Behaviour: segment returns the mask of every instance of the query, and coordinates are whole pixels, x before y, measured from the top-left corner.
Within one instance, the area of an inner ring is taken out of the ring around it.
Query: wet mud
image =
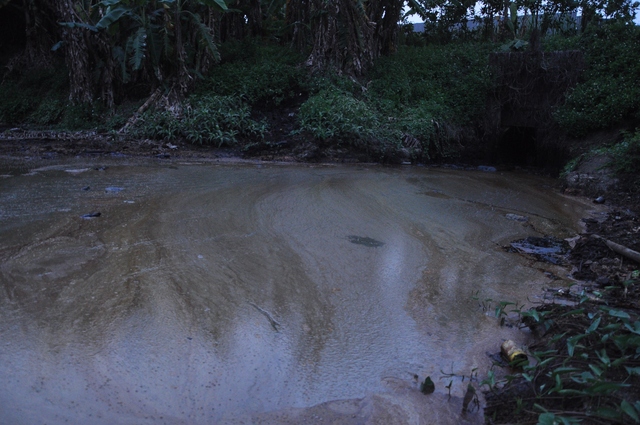
[[[468,377],[492,364],[487,352],[498,351],[503,339],[523,342],[524,334],[505,327],[480,308],[474,296],[525,302],[551,280],[527,259],[502,250],[512,240],[549,235],[563,239],[574,235],[588,206],[552,192],[546,179],[524,175],[410,168],[275,165],[259,164],[229,165],[121,160],[93,164],[80,159],[43,167],[2,164],[0,187],[0,377],[0,415],[6,424],[61,423],[125,424],[316,423],[321,420],[337,423],[482,423],[482,411],[461,413]],[[423,395],[418,386],[427,375],[435,379],[436,393]],[[524,221],[508,218],[509,214],[528,218]]]

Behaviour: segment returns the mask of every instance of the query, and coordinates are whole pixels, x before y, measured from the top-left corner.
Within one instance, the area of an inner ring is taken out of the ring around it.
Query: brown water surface
[[[105,170],[96,170],[100,164],[78,161],[35,169],[0,164],[0,343],[0,416],[2,424],[157,424],[270,423],[450,423],[481,423],[481,413],[460,415],[462,397],[468,380],[453,379],[450,400],[441,371],[470,375],[475,369],[486,371],[501,342],[509,337],[523,343],[522,334],[500,325],[472,298],[519,301],[535,297],[550,280],[527,259],[500,249],[511,240],[543,233],[565,238],[572,235],[585,206],[553,193],[545,179],[517,174],[470,172],[417,168],[269,165],[161,164],[112,161]],[[436,393],[427,397],[418,392],[418,380],[430,374],[436,382]],[[526,215],[528,222],[507,219],[506,214]],[[85,214],[100,212],[99,218],[81,218]]]

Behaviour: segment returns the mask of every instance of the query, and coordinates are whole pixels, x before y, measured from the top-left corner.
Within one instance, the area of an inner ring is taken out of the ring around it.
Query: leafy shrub
[[[134,137],[168,139],[182,138],[194,144],[210,144],[231,146],[238,142],[238,137],[263,137],[267,130],[266,125],[255,121],[251,119],[249,106],[237,97],[208,95],[191,98],[185,108],[184,112],[180,117],[167,110],[147,112],[142,117],[130,132]]]
[[[68,92],[67,73],[65,68],[40,68],[32,69],[20,76],[10,75],[0,84],[0,122],[11,125],[29,123],[39,125],[49,125],[58,123],[62,117],[66,104],[65,98]]]
[[[598,147],[587,152],[573,159],[566,164],[563,171],[562,176],[565,176],[576,169],[581,162],[597,156],[604,156],[611,159],[605,166],[611,169],[618,174],[627,174],[638,173],[640,170],[640,129],[632,133],[624,133],[622,141],[609,146]]]
[[[638,400],[640,336],[640,321],[622,309],[613,308],[607,304],[588,301],[588,297],[584,292],[578,305],[546,304],[524,312],[514,310],[519,314],[523,324],[543,334],[542,339],[530,346],[529,355],[534,361],[516,361],[512,364],[514,373],[506,376],[499,386],[503,390],[498,390],[493,372],[480,384],[488,386],[486,416],[499,424],[503,421],[495,417],[507,413],[508,422],[529,423],[548,424],[605,423],[639,423],[640,404]],[[638,284],[637,280],[627,280],[618,287],[607,287],[606,290],[621,291]]]
[[[580,40],[581,47],[585,52],[588,68],[582,80],[567,97],[566,103],[555,112],[555,117],[561,126],[571,135],[577,137],[583,136],[590,131],[612,127],[629,118],[640,119],[640,87],[637,83],[637,77],[640,73],[640,62],[637,57],[637,53],[640,49],[640,27],[612,22],[586,34]]]
[[[25,95],[18,85],[13,83],[4,83],[2,89],[3,93],[2,100],[0,100],[0,122],[13,125],[23,122],[29,114],[37,108],[38,99]]]
[[[240,52],[234,53],[235,61],[225,63],[213,69],[204,81],[200,84],[198,92],[227,96],[241,96],[243,100],[251,104],[262,102],[269,104],[278,105],[286,99],[294,97],[300,90],[300,86],[305,85],[308,78],[304,69],[300,68],[299,64],[302,59],[299,55],[289,49],[278,46],[262,46],[258,48],[253,44],[241,43],[247,50],[244,55]]]
[[[108,113],[104,106],[97,103],[92,104],[80,104],[74,105],[72,104],[66,105],[65,109],[58,127],[69,130],[83,130],[95,128],[101,124],[105,115]]]
[[[611,151],[613,158],[611,165],[614,169],[616,171],[620,173],[636,173],[640,172],[640,130],[637,130],[633,133],[629,133],[625,134],[624,140],[612,148]]]
[[[371,98],[386,101],[391,101],[397,106],[401,104],[412,107],[421,102],[421,108],[429,108],[431,114],[438,120],[444,120],[457,124],[466,124],[482,116],[487,94],[491,84],[488,63],[488,55],[496,47],[490,43],[466,42],[468,43],[452,43],[445,45],[431,45],[423,47],[404,46],[393,56],[382,58],[375,65],[371,73]]]
[[[300,108],[298,117],[301,130],[308,132],[318,139],[323,140],[330,140],[352,144],[373,138],[378,127],[376,114],[364,101],[354,98],[351,94],[340,91],[335,90],[323,90],[308,99]]]
[[[64,114],[65,108],[65,102],[59,99],[47,97],[40,103],[31,115],[30,119],[37,125],[44,126],[58,123]]]

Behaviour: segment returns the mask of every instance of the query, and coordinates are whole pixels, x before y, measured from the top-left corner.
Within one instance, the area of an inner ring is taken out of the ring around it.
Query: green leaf
[[[626,319],[630,319],[630,315],[624,311],[612,309],[608,309],[605,307],[600,308],[607,312],[610,316],[615,317]]]
[[[220,61],[220,56],[216,46],[210,33],[209,29],[202,21],[198,14],[194,14],[190,12],[185,11],[186,14],[191,17],[191,20],[198,30],[198,34],[200,35],[200,40],[205,47],[209,50],[216,61]]]
[[[596,381],[596,379],[594,375],[590,372],[584,371],[586,372],[582,372],[579,376],[573,376],[571,379],[575,382],[582,384],[591,383],[595,381]]]
[[[640,367],[631,367],[625,366],[625,368],[627,371],[629,375],[635,375],[640,376]]]
[[[635,409],[630,403],[625,400],[623,400],[620,407],[622,411],[632,418],[636,423],[640,422],[640,419]]]
[[[602,363],[606,366],[610,366],[611,362],[605,349],[604,348],[599,351],[596,351],[596,354]]]
[[[586,391],[592,394],[600,394],[612,392],[620,389],[626,387],[630,386],[629,384],[625,384],[613,382],[601,382],[595,384],[591,387],[586,389]]]
[[[576,346],[579,341],[587,335],[581,334],[583,335],[577,335],[572,337],[567,340],[567,347],[568,353],[570,357],[573,357]]]
[[[589,334],[595,331],[598,327],[601,321],[601,317],[597,317],[592,323],[587,330],[586,333]]]
[[[108,9],[107,13],[100,20],[96,25],[96,28],[100,30],[109,28],[112,24],[118,21],[123,15],[127,14],[130,10],[122,6],[120,6],[113,9]]]
[[[621,415],[617,410],[610,408],[604,407],[600,407],[602,408],[597,409],[595,413],[596,415],[606,419],[619,420]]]
[[[62,40],[60,41],[59,41],[52,46],[51,51],[56,51],[60,49],[60,48],[64,46],[65,42]]]
[[[628,360],[628,356],[622,356],[610,363],[612,368],[617,368]]]
[[[60,22],[59,24],[62,26],[70,28],[82,28],[87,29],[93,32],[97,32],[98,30],[95,26],[84,23],[72,22]]]
[[[570,395],[585,396],[586,394],[586,392],[581,390],[569,389],[563,389],[556,392],[561,395]]]
[[[552,376],[555,375],[569,373],[582,371],[581,370],[580,368],[568,367],[558,367],[552,371]]]
[[[625,323],[625,327],[630,331],[633,333],[640,335],[640,321],[636,321],[633,323],[633,327],[630,323]]]
[[[556,421],[556,417],[555,414],[547,412],[548,413],[542,413],[538,418],[538,424],[536,425],[556,425],[559,423]]]
[[[207,6],[215,8],[219,10],[220,11],[225,11],[229,10],[224,0],[200,0],[201,3]]]
[[[146,45],[145,41],[146,37],[146,32],[144,27],[140,27],[133,37],[128,40],[127,50],[132,52],[132,55],[129,60],[129,64],[132,66],[133,70],[138,70],[141,68],[143,60],[145,56]]]
[[[578,309],[572,310],[563,314],[562,315],[562,316],[577,315],[581,315],[584,313],[585,309],[583,307],[582,309]]]
[[[602,375],[603,371],[598,367],[592,364],[589,364],[589,368],[593,371],[595,375],[599,377]]]

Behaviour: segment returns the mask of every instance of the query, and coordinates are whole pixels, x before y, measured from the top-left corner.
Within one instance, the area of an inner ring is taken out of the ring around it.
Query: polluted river
[[[557,284],[535,261],[502,249],[515,239],[545,235],[566,238],[574,235],[588,206],[553,192],[551,180],[522,174],[407,167],[159,162],[112,159],[103,161],[75,159],[50,165],[0,163],[0,422],[4,424],[280,424],[321,423],[438,424],[483,423],[482,410],[471,404],[466,412],[461,408],[469,380],[478,385],[505,339],[526,345],[526,333],[499,324],[488,299],[525,303],[539,301],[544,287]],[[434,394],[422,395],[418,386],[429,375],[437,386]]]

